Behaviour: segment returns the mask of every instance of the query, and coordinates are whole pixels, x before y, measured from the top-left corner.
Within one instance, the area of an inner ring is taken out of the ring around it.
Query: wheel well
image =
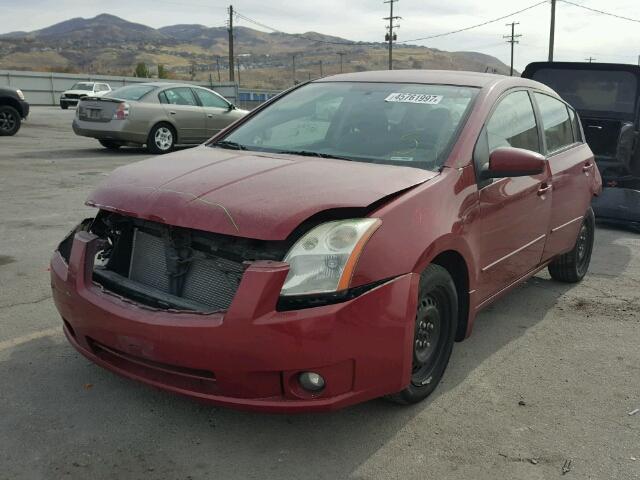
[[[0,106],[8,106],[12,107],[17,110],[17,111],[21,117],[23,113],[22,109],[18,101],[12,98],[8,97],[0,97]]]
[[[458,319],[458,323],[456,335],[456,341],[461,341],[465,338],[468,323],[469,311],[469,276],[467,264],[461,254],[456,251],[451,250],[440,253],[431,263],[439,265],[447,270],[452,277],[455,284],[459,302]]]

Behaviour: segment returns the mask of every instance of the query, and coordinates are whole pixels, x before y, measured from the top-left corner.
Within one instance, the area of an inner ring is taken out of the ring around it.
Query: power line
[[[289,34],[285,32],[257,21],[245,15],[240,13],[236,9],[235,14],[236,16],[241,19],[254,24],[261,27],[272,31],[276,33],[280,33],[295,36],[312,42],[328,44],[348,46],[356,46],[375,45],[380,43],[378,42],[342,42],[326,40],[309,37],[303,34]]]
[[[487,25],[503,20],[510,17],[527,11],[544,4],[548,4],[548,0],[545,0],[534,4],[522,9],[505,15],[485,22],[467,27],[452,31],[414,39],[404,40],[397,43],[406,43],[431,39],[445,36],[466,31]]]
[[[616,18],[633,22],[640,23],[640,19],[636,19],[619,15],[589,7],[566,0],[558,0],[564,3],[596,13]]]

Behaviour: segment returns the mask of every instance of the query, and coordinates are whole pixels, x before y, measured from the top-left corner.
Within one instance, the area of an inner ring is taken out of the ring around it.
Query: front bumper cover
[[[219,405],[255,410],[291,413],[295,412],[332,410],[401,390],[409,383],[411,371],[411,350],[419,276],[407,273],[346,302],[307,309],[281,312],[275,308],[289,266],[280,262],[255,262],[246,270],[233,302],[227,312],[208,314],[150,309],[105,291],[92,281],[93,261],[99,240],[95,235],[82,231],[75,234],[68,265],[58,251],[52,257],[51,274],[54,301],[64,320],[66,335],[74,347],[91,360],[117,373],[162,389]],[[326,388],[319,394],[311,394],[302,390],[297,382],[297,374],[310,370],[320,373],[326,379]]]

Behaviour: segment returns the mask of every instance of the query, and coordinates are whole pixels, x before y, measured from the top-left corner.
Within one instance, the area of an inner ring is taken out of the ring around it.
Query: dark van
[[[640,66],[624,64],[561,62],[536,62],[528,65],[521,76],[546,84],[557,92],[579,112],[586,140],[595,155],[596,161],[602,176],[604,189],[602,195],[594,199],[593,206],[596,216],[601,219],[640,229]]]

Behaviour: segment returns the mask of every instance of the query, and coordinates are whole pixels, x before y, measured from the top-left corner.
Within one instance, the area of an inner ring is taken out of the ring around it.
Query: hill
[[[0,35],[0,69],[11,69],[77,72],[130,75],[138,62],[144,62],[155,72],[158,64],[165,65],[173,78],[193,78],[204,81],[218,79],[218,63],[222,80],[228,79],[227,62],[228,36],[226,28],[191,24],[172,25],[156,29],[107,14],[102,14],[90,19],[74,18],[31,32],[13,32]],[[241,85],[246,87],[282,89],[293,83],[293,56],[296,56],[296,81],[339,72],[341,67],[344,72],[383,69],[387,67],[386,43],[366,44],[313,32],[299,34],[269,33],[241,26],[235,28],[235,51],[238,58]],[[394,68],[416,68],[508,72],[508,67],[494,57],[474,52],[448,52],[417,46],[398,44],[394,48]]]

